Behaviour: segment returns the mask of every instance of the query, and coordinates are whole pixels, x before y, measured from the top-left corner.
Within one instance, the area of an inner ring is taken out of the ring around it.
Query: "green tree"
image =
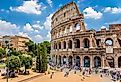
[[[49,41],[45,41],[40,44],[46,45],[45,46],[47,49],[47,54],[50,54],[51,47],[51,43]]]
[[[44,44],[42,44],[42,43],[38,45],[37,54],[36,65],[36,69],[40,72],[45,72],[47,69],[47,49]]]
[[[16,70],[20,68],[20,60],[18,56],[11,55],[13,56],[8,57],[6,62],[6,66],[10,69],[8,70]]]
[[[25,44],[28,48],[28,52],[33,52],[34,44],[34,42],[30,40],[30,41],[25,43]]]
[[[31,68],[32,64],[32,57],[31,56],[23,55],[21,57],[20,55],[21,62],[21,66],[24,66],[25,67],[25,71],[24,74],[26,74],[26,70],[30,68]]]
[[[1,60],[4,56],[5,58],[6,51],[2,48],[0,48],[0,58]]]
[[[41,48],[41,53],[40,51],[41,55],[41,72],[43,72],[47,71],[47,49],[46,45],[40,44]]]

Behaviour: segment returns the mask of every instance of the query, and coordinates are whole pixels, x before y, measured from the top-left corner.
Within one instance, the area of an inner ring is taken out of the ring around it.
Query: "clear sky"
[[[121,23],[121,0],[0,0],[0,35],[17,35],[26,36],[32,39],[32,40],[36,42],[40,42],[44,40],[50,40],[51,21],[51,17],[55,11],[65,4],[69,2],[74,1],[76,2],[81,12],[82,13],[83,13],[85,17],[85,21],[87,29],[93,29],[91,28],[98,30],[101,28],[108,28],[108,25],[111,24],[117,23]]]

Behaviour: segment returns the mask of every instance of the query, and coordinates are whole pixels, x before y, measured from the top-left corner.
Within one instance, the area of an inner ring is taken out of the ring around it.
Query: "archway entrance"
[[[107,62],[109,66],[109,67],[114,68],[115,67],[114,62],[114,58],[111,56],[107,56],[107,58],[106,56]]]
[[[90,44],[89,45],[89,41],[86,37],[83,42],[84,42],[84,48],[89,48]]]
[[[61,65],[61,56],[59,56],[59,65]]]
[[[101,67],[101,58],[97,56],[95,57],[94,58],[94,67],[99,68],[97,67]]]
[[[84,67],[90,67],[90,58],[87,56],[85,56],[84,59]]]
[[[78,56],[76,56],[76,58],[75,62],[76,66],[80,68],[80,57]]]
[[[118,67],[121,68],[121,55],[118,59]]]
[[[69,56],[68,61],[69,66],[72,66],[72,56]]]
[[[66,56],[63,56],[63,64],[66,64]]]

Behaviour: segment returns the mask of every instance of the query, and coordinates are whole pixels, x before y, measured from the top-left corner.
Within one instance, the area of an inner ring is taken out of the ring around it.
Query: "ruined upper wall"
[[[109,24],[109,29],[112,30],[121,30],[121,24],[111,24],[110,26]]]
[[[68,20],[73,17],[78,16],[81,14],[75,2],[71,2],[65,5],[55,12],[53,16],[52,17],[52,28],[57,25],[64,22],[64,21]]]

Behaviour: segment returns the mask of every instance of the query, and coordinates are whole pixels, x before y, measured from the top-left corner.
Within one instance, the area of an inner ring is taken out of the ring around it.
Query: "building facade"
[[[98,67],[109,67],[113,68],[116,67],[121,67],[121,24],[115,24],[109,25],[109,29],[103,28],[99,31],[93,30],[87,30],[84,23],[84,17],[82,13],[81,14],[77,6],[74,2],[70,2],[62,7],[58,10],[56,11],[52,17],[52,21],[51,26],[52,24],[51,37],[51,57],[54,64],[59,65],[67,64],[70,66],[77,65],[75,66],[82,67],[91,67],[89,68]]]
[[[30,39],[26,37],[18,36],[3,36],[1,42],[2,40],[2,47],[6,47],[6,40],[8,45],[9,45],[9,48],[12,48],[18,51],[27,51],[28,49],[28,48],[25,44],[27,41],[28,43]]]

